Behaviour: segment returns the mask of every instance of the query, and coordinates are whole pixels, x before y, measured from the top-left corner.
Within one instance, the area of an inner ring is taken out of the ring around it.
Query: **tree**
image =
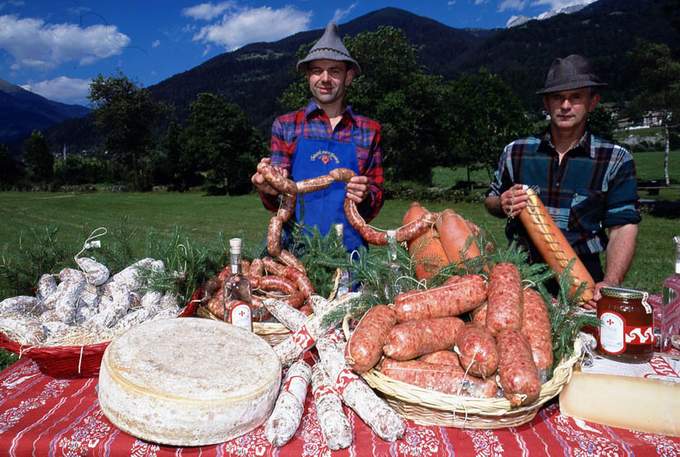
[[[165,106],[153,100],[149,91],[139,87],[123,75],[104,78],[101,74],[91,82],[89,99],[94,103],[95,123],[105,136],[105,144],[108,152],[115,162],[125,168],[125,172],[134,189],[141,190],[149,185],[147,173],[143,159],[152,144],[152,131],[166,110]]]
[[[668,45],[639,41],[632,52],[632,61],[639,70],[639,79],[640,91],[631,104],[639,109],[660,112],[665,137],[664,174],[666,185],[670,185],[669,166],[671,129],[679,126],[678,118],[680,114],[680,61],[674,60]]]
[[[613,140],[614,132],[617,127],[616,121],[612,115],[612,113],[603,106],[599,104],[592,113],[589,114],[588,119],[588,130],[592,133],[608,140]]]
[[[38,131],[33,131],[30,137],[24,141],[23,148],[24,153],[23,157],[26,169],[30,180],[35,182],[47,183],[53,178],[54,158],[50,152],[48,144],[43,134]]]
[[[0,189],[5,190],[10,189],[20,179],[21,171],[18,163],[10,156],[9,149],[6,145],[0,143]]]
[[[218,194],[241,194],[249,192],[252,188],[250,177],[257,164],[257,160],[265,154],[263,141],[239,107],[226,101],[223,97],[210,93],[200,93],[191,105],[190,114],[182,134],[182,157],[179,161],[186,170],[196,170],[205,177],[209,193]]]
[[[444,165],[465,165],[468,169],[468,181],[470,168],[486,168],[490,171],[496,168],[503,147],[509,142],[530,132],[531,126],[520,101],[500,77],[482,68],[478,73],[463,76],[451,82],[449,86],[447,109],[442,115],[448,117],[451,131],[449,146],[453,152]]]

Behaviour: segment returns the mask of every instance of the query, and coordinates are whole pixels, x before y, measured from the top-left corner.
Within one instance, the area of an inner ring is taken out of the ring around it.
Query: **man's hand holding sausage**
[[[251,181],[258,192],[268,195],[278,195],[279,192],[267,183],[263,175],[258,171],[251,177]],[[266,157],[261,159],[260,164],[271,165],[271,159]],[[288,170],[276,167],[277,169],[284,177],[288,178]]]
[[[369,178],[365,176],[353,176],[350,180],[347,185],[347,192],[346,197],[358,204],[364,200],[368,194],[368,190]]]

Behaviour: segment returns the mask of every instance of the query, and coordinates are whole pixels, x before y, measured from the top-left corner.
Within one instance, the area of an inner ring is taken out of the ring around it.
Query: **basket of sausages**
[[[242,275],[247,278],[251,292],[250,294],[253,325],[253,332],[267,341],[273,347],[291,335],[290,330],[272,316],[263,305],[263,300],[269,298],[278,300],[308,315],[313,314],[309,299],[315,293],[315,289],[306,274],[304,266],[291,255],[284,255],[277,258],[266,257],[253,259],[252,261],[243,260],[241,264]],[[229,297],[231,270],[229,265],[204,285],[201,303],[196,314],[202,317],[230,322],[230,311],[241,302]],[[329,299],[333,297],[337,288],[337,273],[335,285]]]
[[[523,287],[519,269],[514,263],[500,262],[486,268],[487,273],[450,276],[442,285],[428,289],[412,290],[396,296],[393,304],[372,306],[352,328],[351,319],[345,318],[343,328],[348,338],[345,355],[349,366],[358,373],[403,416],[419,424],[488,429],[516,426],[531,421],[542,405],[557,395],[570,378],[573,367],[580,355],[580,346],[575,338],[576,332],[570,328],[569,348],[556,351],[560,359],[555,362],[553,351],[553,316],[561,305],[546,300],[542,294],[530,287]],[[572,303],[562,309],[572,309],[574,295],[562,294],[563,298],[569,296]]]

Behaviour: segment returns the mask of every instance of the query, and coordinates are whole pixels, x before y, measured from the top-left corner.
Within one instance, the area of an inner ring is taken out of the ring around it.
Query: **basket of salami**
[[[59,378],[92,377],[98,374],[103,353],[111,340],[131,328],[149,320],[190,316],[194,314],[199,294],[198,290],[184,308],[180,307],[177,294],[147,289],[146,278],[140,271],[162,272],[165,267],[162,261],[147,258],[140,260],[111,276],[106,266],[88,257],[76,258],[79,269],[65,268],[57,275],[43,274],[36,288],[35,296],[20,296],[8,298],[0,302],[0,346],[23,357],[34,359],[43,373]]]

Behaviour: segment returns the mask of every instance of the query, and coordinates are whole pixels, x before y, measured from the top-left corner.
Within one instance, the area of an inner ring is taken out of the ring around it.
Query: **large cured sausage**
[[[466,220],[451,209],[446,209],[440,213],[437,219],[436,226],[442,246],[447,256],[449,263],[457,263],[464,259],[470,259],[480,256],[480,250],[474,238],[475,236]]]
[[[505,396],[510,402],[512,406],[526,405],[535,401],[539,396],[541,387],[536,366],[533,360],[531,350],[526,339],[520,332],[512,330],[502,330],[497,337],[497,344],[499,355],[499,380]]]
[[[538,370],[541,381],[543,382],[547,381],[547,375],[553,364],[553,354],[551,330],[551,325],[547,308],[543,299],[539,293],[532,289],[524,289],[524,303],[523,320],[521,332],[526,338],[531,348],[532,356]]]
[[[396,360],[409,360],[425,354],[452,348],[455,343],[458,332],[464,325],[463,321],[455,316],[404,322],[393,327],[388,335],[387,341],[383,349],[386,356]]]
[[[498,367],[498,356],[495,339],[486,328],[473,324],[467,324],[459,332],[456,339],[456,343],[460,356],[460,361],[462,368],[472,375],[484,378],[492,376],[496,371]]]
[[[443,267],[448,265],[449,261],[434,227],[428,227],[425,232],[407,242],[408,250],[415,267],[416,278],[420,280],[429,278],[433,276]],[[413,202],[403,217],[402,224],[405,226],[431,216],[429,212],[417,202]]]
[[[531,240],[536,247],[546,263],[559,275],[568,265],[570,261],[575,260],[571,270],[572,280],[572,292],[584,282],[586,283],[586,288],[581,298],[584,303],[593,298],[594,288],[594,282],[590,274],[569,243],[560,229],[553,220],[539,197],[533,189],[527,187],[526,191],[528,196],[527,207],[520,212],[519,217]]]
[[[486,322],[486,326],[493,335],[497,335],[503,329],[520,330],[522,321],[522,298],[521,279],[519,271],[516,266],[510,263],[498,263],[492,267],[489,277]]]
[[[391,330],[396,323],[396,316],[393,310],[385,305],[378,305],[371,308],[363,317],[354,331],[347,344],[345,357],[348,365],[357,373],[363,373],[374,367],[383,355],[383,347]]]

